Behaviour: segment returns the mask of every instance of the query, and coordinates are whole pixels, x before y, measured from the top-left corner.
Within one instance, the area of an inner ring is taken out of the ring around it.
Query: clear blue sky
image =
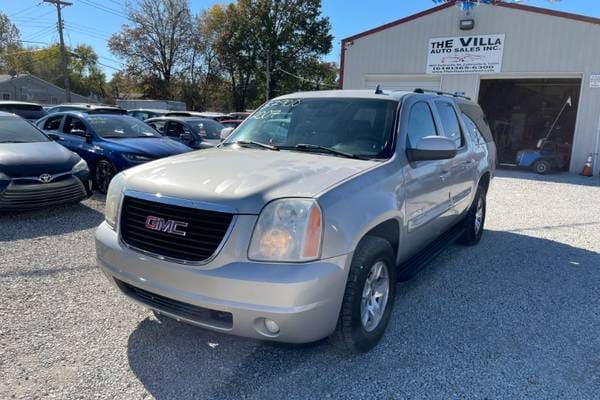
[[[63,10],[66,30],[65,41],[69,46],[84,43],[91,45],[100,57],[100,62],[106,65],[104,69],[109,77],[120,65],[119,60],[107,48],[107,39],[127,22],[122,11],[125,0],[67,0],[74,4]],[[327,56],[327,60],[339,62],[340,39],[354,34],[435,6],[433,0],[322,0],[324,14],[330,18],[334,36],[334,47],[331,53]],[[21,31],[22,39],[26,41],[47,43],[59,41],[56,29],[56,12],[55,7],[40,0],[0,0],[0,10],[9,15]],[[555,3],[544,0],[524,0],[524,4],[543,7],[591,16],[600,17],[600,0],[563,0]],[[216,3],[222,3],[228,1],[190,0],[192,11],[196,13]],[[27,43],[33,45],[42,45],[42,43]]]

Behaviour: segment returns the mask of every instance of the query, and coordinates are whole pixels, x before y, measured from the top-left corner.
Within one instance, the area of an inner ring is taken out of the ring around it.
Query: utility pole
[[[59,0],[43,0],[43,2],[54,4],[56,5],[58,22],[57,21],[57,26],[59,34],[61,56],[64,81],[65,92],[66,102],[71,102],[71,95],[69,77],[68,70],[66,53],[63,36],[63,24],[61,12],[61,6],[68,6],[72,5],[72,3]]]

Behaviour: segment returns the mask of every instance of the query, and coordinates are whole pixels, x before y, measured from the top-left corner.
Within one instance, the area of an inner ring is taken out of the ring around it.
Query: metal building
[[[30,74],[8,75],[0,75],[0,100],[8,100],[32,102],[48,105],[64,103],[66,100],[65,90],[49,82]],[[97,102],[97,99],[86,97],[75,93],[71,93],[71,102],[92,103]]]
[[[600,19],[511,3],[498,3],[494,5],[481,5],[467,13],[449,2],[431,9],[352,36],[342,40],[340,81],[343,89],[375,88],[378,83],[385,90],[421,88],[463,93],[479,101],[486,113],[499,146],[499,161],[512,165],[520,150],[534,147],[550,133],[549,141],[555,143],[554,152],[565,160],[564,168],[574,172],[580,172],[589,154],[594,154],[594,173],[598,174],[600,163],[598,157],[600,142],[600,29]]]

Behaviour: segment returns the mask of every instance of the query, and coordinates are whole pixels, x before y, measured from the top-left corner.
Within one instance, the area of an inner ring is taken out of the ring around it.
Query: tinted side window
[[[423,137],[437,135],[437,131],[429,105],[424,102],[418,102],[413,105],[410,111],[408,126],[407,148],[415,148],[419,140],[423,138]]]
[[[55,131],[59,129],[61,120],[62,120],[62,116],[56,116],[54,117],[50,117],[44,122],[43,129]]]
[[[435,104],[443,126],[444,130],[445,136],[453,140],[458,148],[462,147],[463,143],[459,121],[455,111],[452,105],[448,102],[436,101]]]
[[[80,136],[84,135],[86,131],[86,127],[81,120],[75,117],[67,116],[65,122],[63,129],[64,133]]]
[[[190,130],[182,124],[181,123],[170,121],[172,122],[169,122],[166,134],[169,137],[175,138],[179,138],[184,134],[190,135],[192,134]]]
[[[462,114],[463,118],[463,122],[464,121],[467,128],[468,133],[472,139],[473,142],[477,144],[481,144],[485,143],[485,142],[479,129],[475,123],[469,116],[464,113]]]
[[[158,120],[160,121],[153,121],[148,123],[149,125],[162,134],[165,134],[164,129],[166,122],[167,121],[162,121]]]

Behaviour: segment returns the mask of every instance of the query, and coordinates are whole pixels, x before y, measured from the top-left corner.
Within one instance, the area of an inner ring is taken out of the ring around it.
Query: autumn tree
[[[183,67],[181,60],[185,58],[188,53],[191,33],[191,17],[187,0],[140,0],[133,4],[128,4],[127,16],[131,23],[124,25],[121,31],[110,38],[109,47],[113,53],[125,60],[128,73],[144,77],[145,81],[144,92],[149,96],[167,98],[173,98],[171,81],[175,74]]]

